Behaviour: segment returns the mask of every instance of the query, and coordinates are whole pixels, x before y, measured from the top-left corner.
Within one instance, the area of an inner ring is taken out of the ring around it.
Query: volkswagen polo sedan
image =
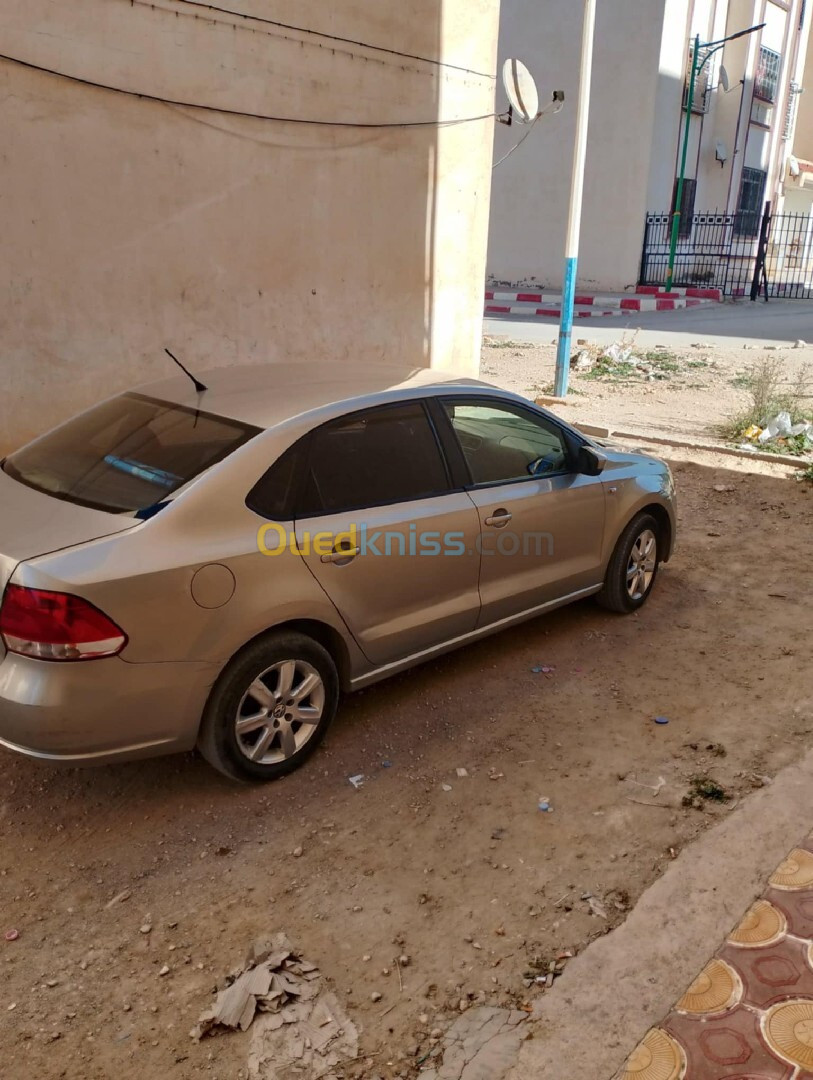
[[[675,499],[671,472],[660,459],[603,446],[526,400],[481,382],[429,370],[331,364],[277,364],[216,370],[194,381],[181,374],[108,399],[5,458],[0,473],[0,745],[29,757],[73,764],[110,762],[198,748],[209,762],[231,778],[262,781],[277,778],[302,764],[324,738],[343,692],[352,691],[487,635],[591,595],[612,612],[633,613],[645,603],[675,542]]]

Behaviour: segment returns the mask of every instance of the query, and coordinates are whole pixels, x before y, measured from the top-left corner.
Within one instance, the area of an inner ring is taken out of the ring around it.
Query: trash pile
[[[358,1056],[358,1031],[336,997],[325,990],[319,970],[300,955],[283,934],[276,934],[272,939],[255,944],[244,965],[233,971],[224,979],[213,1004],[202,1013],[190,1036],[197,1040],[229,1030],[246,1030],[253,1025],[249,1059],[249,1075],[254,1080],[283,1080],[292,1068],[302,1080],[332,1076],[340,1064]]]
[[[743,439],[738,448],[743,450],[752,451],[762,448],[784,453],[803,454],[813,450],[813,423],[805,421],[794,424],[789,412],[782,411],[772,417],[766,418],[760,425],[752,425],[742,432]]]
[[[669,379],[677,369],[676,358],[670,351],[660,348],[647,352],[643,357],[636,354],[634,341],[623,340],[602,349],[591,347],[582,349],[575,358],[572,366],[575,373],[591,379],[638,379],[646,381],[657,381]]]

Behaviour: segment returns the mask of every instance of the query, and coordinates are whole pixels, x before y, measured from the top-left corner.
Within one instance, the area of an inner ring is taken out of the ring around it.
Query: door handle
[[[360,547],[349,548],[339,549],[321,556],[322,563],[331,564],[348,563],[360,554]]]
[[[509,524],[512,519],[512,514],[504,509],[498,509],[494,515],[490,516],[485,519],[485,524],[492,527],[500,529]]]

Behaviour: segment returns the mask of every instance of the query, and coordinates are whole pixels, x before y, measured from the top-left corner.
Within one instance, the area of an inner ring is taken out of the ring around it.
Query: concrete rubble
[[[248,1064],[250,1080],[283,1080],[293,1069],[299,1080],[316,1080],[333,1076],[337,1067],[358,1055],[358,1031],[334,995],[324,989],[319,969],[301,957],[283,934],[277,934],[271,939],[255,945],[243,966],[235,970],[224,980],[213,1005],[204,1011],[191,1035],[196,1039],[225,1030],[246,1030],[253,1025]]]

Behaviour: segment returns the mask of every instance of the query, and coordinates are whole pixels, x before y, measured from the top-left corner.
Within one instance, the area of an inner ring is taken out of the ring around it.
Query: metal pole
[[[760,234],[750,295],[751,302],[755,302],[758,297],[760,289],[760,277],[765,280],[765,302],[769,301],[765,264],[772,213],[772,202],[768,201],[765,205],[761,221]]]
[[[676,205],[673,216],[669,258],[666,282],[666,293],[671,292],[672,288],[680,226],[682,201],[690,136],[692,109],[697,78],[700,47],[700,36],[696,35],[692,58],[692,65],[686,113],[686,118],[681,163],[675,200]]]
[[[596,0],[585,0],[585,4],[580,76],[581,82],[577,115],[570,204],[565,253],[565,265],[561,317],[556,363],[555,392],[556,396],[566,396],[568,387],[573,319],[578,260],[590,104],[596,5]]]

